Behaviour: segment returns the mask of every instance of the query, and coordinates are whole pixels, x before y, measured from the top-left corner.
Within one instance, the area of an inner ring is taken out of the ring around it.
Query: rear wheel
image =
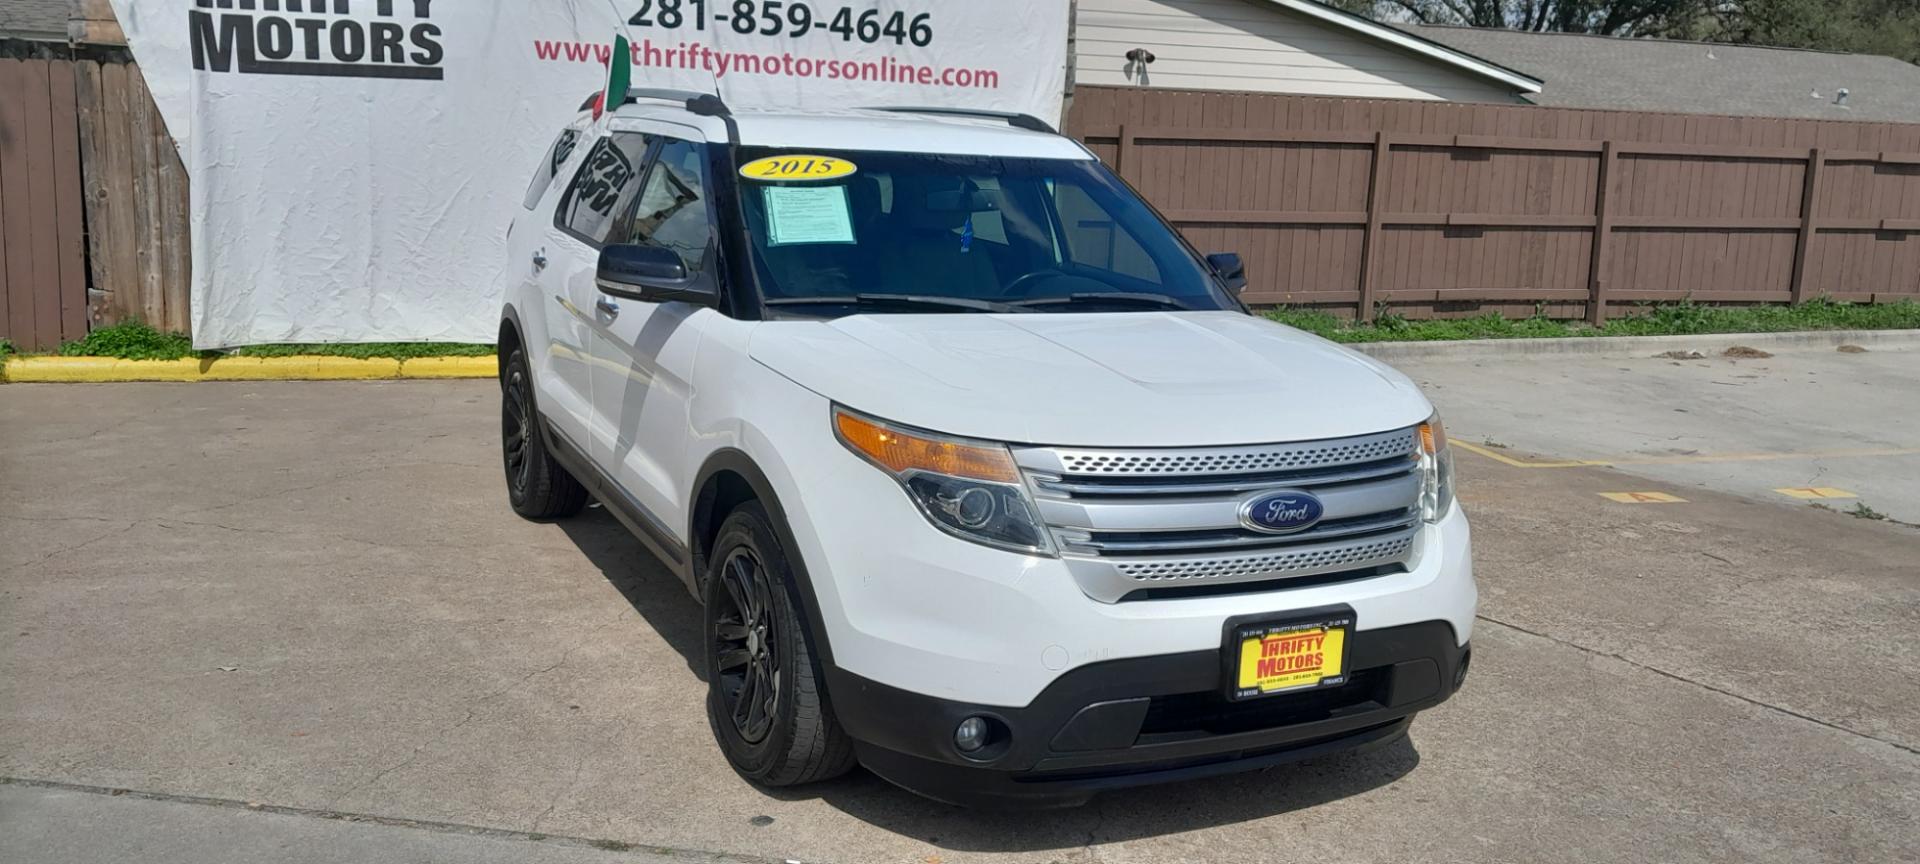
[[[502,374],[502,436],[504,464],[511,506],[517,514],[529,519],[553,519],[573,516],[583,508],[587,498],[585,487],[553,458],[547,447],[536,409],[530,373],[523,349],[516,348],[509,353]]]
[[[763,507],[755,501],[737,507],[723,524],[713,548],[704,589],[708,715],[714,735],[731,764],[747,779],[766,786],[789,786],[833,778],[849,771],[856,764],[852,744],[825,702],[819,669],[792,589],[792,572]]]

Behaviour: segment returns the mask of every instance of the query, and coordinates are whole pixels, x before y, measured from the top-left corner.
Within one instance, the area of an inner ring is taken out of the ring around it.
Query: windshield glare
[[[785,314],[847,314],[847,307],[805,300],[875,294],[988,302],[909,308],[899,303],[883,311],[1151,311],[1178,308],[1210,310],[1235,308],[1204,266],[1146,205],[1095,161],[847,151],[807,151],[806,155],[762,148],[741,148],[740,165],[771,156],[802,155],[829,156],[855,165],[852,175],[821,182],[776,182],[742,178],[740,196],[764,299]]]

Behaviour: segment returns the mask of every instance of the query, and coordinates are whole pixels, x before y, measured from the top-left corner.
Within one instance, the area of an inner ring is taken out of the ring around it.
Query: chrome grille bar
[[[1072,551],[1083,551],[1103,555],[1149,554],[1180,551],[1259,547],[1288,546],[1414,527],[1418,516],[1402,511],[1385,517],[1354,520],[1328,526],[1322,526],[1292,535],[1268,535],[1248,531],[1212,532],[1204,536],[1126,540],[1104,539],[1120,532],[1074,532],[1063,530],[1056,532],[1063,545]]]
[[[1412,455],[1417,445],[1417,429],[1408,429],[1340,440],[1212,448],[1140,449],[1016,448],[1013,454],[1017,463],[1031,470],[1063,477],[1203,477],[1336,467]]]
[[[1270,489],[1293,488],[1311,488],[1395,477],[1411,472],[1418,465],[1413,459],[1402,456],[1379,462],[1350,468],[1224,478],[1219,480],[1196,482],[1135,482],[1119,483],[1109,479],[1064,479],[1043,475],[1034,475],[1035,485],[1044,492],[1055,492],[1073,496],[1159,496],[1249,492]]]

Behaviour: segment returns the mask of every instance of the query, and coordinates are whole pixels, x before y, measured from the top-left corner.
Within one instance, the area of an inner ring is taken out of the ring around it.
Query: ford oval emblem
[[[1324,514],[1324,507],[1320,499],[1308,493],[1297,491],[1281,491],[1266,493],[1248,500],[1240,508],[1240,520],[1247,528],[1264,533],[1285,534],[1307,530],[1320,522]]]

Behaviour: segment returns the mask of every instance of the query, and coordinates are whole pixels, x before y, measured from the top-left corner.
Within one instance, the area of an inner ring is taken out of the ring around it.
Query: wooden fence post
[[[1383,192],[1386,167],[1390,150],[1390,139],[1385,131],[1376,133],[1373,152],[1371,177],[1366,200],[1367,221],[1361,251],[1357,319],[1362,322],[1370,322],[1374,319],[1375,273],[1384,207]]]
[[[1608,259],[1608,246],[1613,230],[1609,201],[1609,189],[1617,158],[1612,140],[1602,142],[1597,172],[1595,230],[1591,245],[1591,259],[1589,272],[1587,321],[1595,327],[1604,325],[1607,316],[1606,277],[1605,270]]]
[[[1115,172],[1123,179],[1137,187],[1138,183],[1136,176],[1138,172],[1136,142],[1132,129],[1125,123],[1118,127],[1118,153],[1116,160]]]
[[[1810,148],[1804,181],[1800,231],[1796,242],[1793,268],[1790,287],[1792,304],[1800,304],[1806,300],[1806,278],[1809,265],[1809,250],[1817,228],[1817,201],[1821,178],[1826,156],[1820,147]]]

